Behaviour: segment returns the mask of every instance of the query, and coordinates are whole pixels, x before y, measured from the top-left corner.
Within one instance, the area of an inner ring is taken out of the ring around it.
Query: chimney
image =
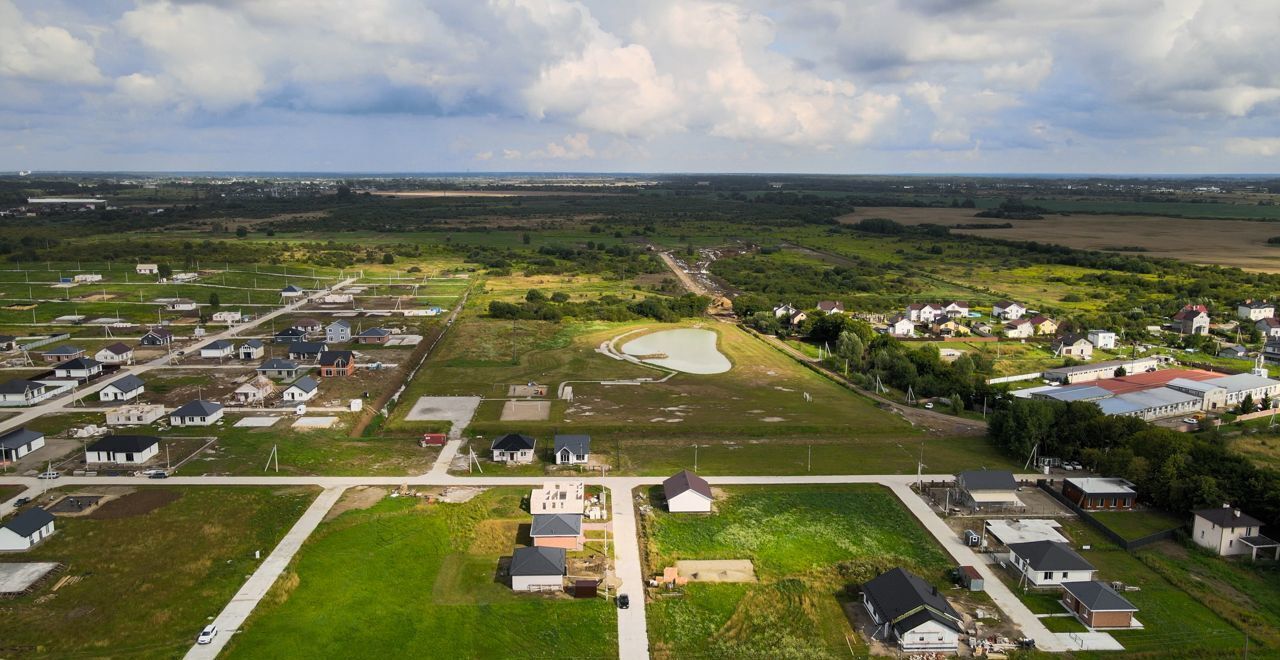
[[[1241,517],[1241,512],[1238,508],[1233,510],[1233,515],[1236,519]]]
[[[937,596],[938,596],[938,590],[936,586],[932,586],[932,595]]]

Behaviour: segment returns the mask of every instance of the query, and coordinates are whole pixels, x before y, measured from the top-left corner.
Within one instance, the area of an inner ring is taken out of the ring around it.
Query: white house
[[[140,338],[140,345],[145,346],[166,346],[172,343],[174,339],[173,332],[167,328],[157,327],[152,328]]]
[[[1262,335],[1265,340],[1280,339],[1280,319],[1273,317],[1265,317],[1255,322],[1255,326]]]
[[[1092,358],[1094,346],[1091,341],[1081,335],[1075,334],[1069,334],[1056,339],[1052,343],[1052,349],[1057,357],[1069,357],[1086,361]]]
[[[45,437],[43,433],[22,427],[0,434],[0,460],[7,461],[13,461],[21,458],[45,445]]]
[[[1275,551],[1275,558],[1280,559],[1280,543],[1261,535],[1259,531],[1263,523],[1257,519],[1229,506],[1194,511],[1192,535],[1195,543],[1209,549],[1221,556],[1248,555],[1255,560],[1259,550]]]
[[[915,303],[907,306],[905,316],[914,323],[929,324],[933,322],[937,319],[946,316],[945,308],[941,305],[930,303],[926,304],[922,303]]]
[[[509,433],[494,440],[491,444],[492,457],[495,462],[512,463],[529,463],[533,461],[536,442],[532,437],[523,434]]]
[[[81,273],[83,274],[78,274],[73,277],[73,281],[77,283],[91,283],[103,281],[103,277],[101,274],[93,273]]]
[[[239,347],[238,352],[240,360],[252,360],[262,358],[265,352],[265,347],[263,341],[256,339],[249,339]]]
[[[136,273],[142,275],[157,275],[159,271],[157,264],[146,264],[140,263],[135,266]]]
[[[894,337],[909,338],[915,336],[915,324],[907,317],[903,315],[896,315],[889,320],[887,331],[889,335]]]
[[[106,422],[108,426],[122,426],[149,425],[165,417],[166,411],[164,406],[156,404],[133,404],[111,409],[106,414]]]
[[[170,413],[170,425],[175,426],[209,426],[220,420],[223,416],[223,406],[219,403],[202,400],[193,400]]]
[[[99,391],[100,401],[125,401],[133,399],[144,393],[146,384],[137,376],[130,373],[109,384]]]
[[[589,461],[590,435],[555,435],[554,440],[554,455],[556,464],[585,464]]]
[[[165,308],[169,311],[195,311],[198,307],[196,302],[192,300],[184,298],[179,298],[168,301]]]
[[[1030,320],[1022,318],[1018,318],[1006,323],[1003,327],[1004,335],[1009,338],[1028,338],[1033,336],[1035,332],[1035,327]]]
[[[33,507],[11,518],[0,525],[0,551],[24,551],[30,549],[55,532],[55,517],[40,507]]]
[[[117,435],[109,435],[88,446],[86,450],[86,463],[105,463],[138,465],[146,462],[159,453],[159,439],[151,436]]]
[[[68,378],[80,380],[86,380],[98,375],[102,372],[102,364],[92,358],[80,357],[69,361],[58,364],[55,368],[55,377],[60,378]]]
[[[214,323],[222,323],[228,325],[232,325],[241,322],[243,317],[242,312],[233,310],[222,310],[212,314],[211,318]]]
[[[1248,321],[1256,321],[1266,318],[1271,318],[1275,316],[1275,304],[1267,301],[1247,300],[1239,304],[1237,308],[1237,314],[1240,319]]]
[[[565,548],[547,547],[521,547],[514,550],[509,568],[512,590],[517,591],[557,591],[563,588],[563,583],[566,572],[566,560],[567,554]]]
[[[303,289],[291,284],[282,288],[280,294],[282,298],[289,299],[295,299],[303,295],[304,293]]]
[[[1114,332],[1103,330],[1089,330],[1087,334],[1088,339],[1096,349],[1103,350],[1111,350],[1116,348],[1117,336]]]
[[[970,312],[970,308],[967,302],[957,301],[948,302],[944,307],[944,311],[947,317],[952,318],[967,318]]]
[[[61,390],[51,388],[43,383],[21,379],[12,379],[0,384],[0,405],[7,406],[18,406],[33,405],[50,397]]]
[[[112,365],[125,365],[132,364],[134,359],[134,349],[121,342],[117,342],[98,350],[94,357],[100,363]]]
[[[1033,541],[1022,543],[1013,543],[1008,545],[1008,561],[1032,587],[1052,587],[1067,582],[1093,581],[1096,568],[1065,543],[1050,541]]]
[[[1010,301],[1001,301],[994,304],[992,314],[994,318],[1005,320],[1007,321],[1019,319],[1026,314],[1027,309],[1018,303]]]
[[[963,630],[963,621],[960,615],[936,589],[919,577],[901,568],[895,568],[872,579],[863,586],[863,605],[877,628],[873,637],[886,642],[896,641],[902,650],[909,653],[930,652],[955,653],[959,636]]]
[[[326,304],[341,304],[353,302],[353,295],[349,293],[329,293],[322,297],[322,302]]]
[[[233,343],[227,340],[217,340],[200,348],[200,357],[207,359],[224,359],[233,357],[235,354],[235,347]]]
[[[689,471],[684,470],[665,480],[662,485],[669,513],[709,513],[712,509],[713,494],[707,481]]]
[[[318,382],[309,376],[304,376],[296,381],[283,391],[282,396],[285,401],[296,402],[303,402],[308,401],[315,397],[318,393]]]

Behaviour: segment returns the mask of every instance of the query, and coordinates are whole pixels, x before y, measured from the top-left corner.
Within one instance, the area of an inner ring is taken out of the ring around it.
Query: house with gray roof
[[[1018,483],[1011,472],[999,470],[971,470],[962,472],[957,475],[956,485],[961,497],[960,501],[975,510],[1011,507],[1022,507],[1023,503],[1017,495]]]
[[[1193,513],[1192,538],[1195,543],[1212,551],[1221,556],[1231,556],[1248,555],[1252,559],[1256,559],[1260,551],[1265,551],[1280,560],[1280,543],[1260,534],[1263,521],[1244,513],[1239,509],[1225,504],[1223,507],[1198,510]]]
[[[963,630],[963,618],[937,589],[919,577],[901,568],[893,568],[864,584],[862,602],[876,627],[873,637],[887,643],[896,642],[904,652],[932,652],[955,653],[959,636]]]
[[[87,380],[96,376],[102,372],[102,364],[91,358],[81,356],[59,364],[54,368],[56,378],[65,378],[79,380]]]
[[[42,508],[38,507],[32,507],[11,518],[0,525],[0,551],[26,551],[38,544],[55,532],[55,517]]]
[[[159,446],[159,439],[152,436],[130,435],[108,435],[98,440],[86,448],[86,464],[100,463],[134,465],[140,465],[146,462],[158,454]]]
[[[352,336],[350,323],[344,320],[339,319],[329,324],[325,329],[325,335],[326,342],[330,344],[345,343],[350,341]]]
[[[1066,543],[1051,541],[1033,541],[1031,542],[1009,544],[1008,562],[1021,576],[1021,580],[1033,587],[1052,587],[1068,582],[1092,581],[1096,573],[1095,567]]]
[[[545,547],[562,548],[566,550],[581,550],[584,542],[584,537],[582,527],[582,515],[574,513],[556,513],[552,514],[534,514],[530,530],[530,534],[535,547]]]
[[[56,390],[43,383],[21,379],[12,379],[0,384],[0,406],[12,407],[33,405],[50,397],[60,390]]]
[[[265,352],[265,347],[264,342],[258,339],[249,339],[239,347],[238,352],[239,359],[244,360],[254,360],[262,358]]]
[[[203,400],[193,400],[170,413],[170,425],[175,426],[211,426],[223,418],[223,406],[219,403]]]
[[[143,380],[134,374],[127,374],[111,382],[98,392],[100,401],[125,401],[133,399],[144,393],[145,389],[145,384]]]
[[[294,403],[299,403],[307,401],[315,397],[318,393],[318,382],[310,376],[304,376],[293,383],[282,392],[282,400]]]
[[[20,427],[0,434],[0,460],[13,461],[21,458],[45,445],[45,434],[24,427]]]
[[[521,463],[529,463],[533,461],[536,442],[531,436],[515,433],[509,433],[495,439],[491,444],[492,458],[496,462],[516,464]]]
[[[590,435],[579,435],[563,434],[554,436],[554,451],[555,463],[570,465],[588,463],[590,450]]]
[[[1118,593],[1108,584],[1098,581],[1062,583],[1062,604],[1085,625],[1092,629],[1126,629],[1134,627],[1133,616],[1138,610],[1134,605]]]
[[[259,374],[275,379],[290,380],[297,377],[300,370],[299,365],[293,361],[277,358],[273,358],[264,362],[256,369]]]
[[[521,547],[514,550],[509,568],[512,590],[517,591],[553,591],[562,589],[567,565],[567,554],[565,549],[550,547]]]

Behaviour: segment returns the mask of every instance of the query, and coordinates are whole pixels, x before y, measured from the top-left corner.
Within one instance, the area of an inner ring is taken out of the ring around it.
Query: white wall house
[[[129,374],[112,382],[99,391],[100,401],[108,402],[132,400],[145,392],[145,384],[137,375]]]
[[[1021,574],[1027,583],[1034,587],[1052,587],[1067,582],[1092,581],[1097,570],[1066,543],[1050,541],[1034,541],[1030,542],[1009,544],[1008,562]]]
[[[194,400],[178,408],[170,414],[170,425],[175,426],[206,426],[213,425],[223,417],[223,406],[217,403],[203,400]]]
[[[296,381],[283,391],[282,396],[283,400],[293,402],[304,402],[313,399],[318,393],[318,382],[309,376],[304,376]]]
[[[963,621],[960,615],[936,589],[921,578],[901,568],[894,568],[867,582],[863,587],[863,605],[876,627],[875,637],[887,642],[895,641],[902,650],[908,653],[937,652],[952,654],[956,652],[959,635],[963,629]]]
[[[84,380],[94,377],[102,372],[102,364],[91,358],[80,357],[57,365],[54,370],[56,378],[66,378]]]
[[[88,446],[86,450],[86,462],[90,464],[100,463],[134,465],[140,465],[155,457],[159,452],[159,439],[151,436],[109,435]]]
[[[45,437],[43,433],[22,427],[0,434],[0,460],[7,461],[17,460],[45,446]]]
[[[663,489],[669,513],[709,513],[712,509],[713,495],[708,482],[689,471],[685,470],[663,481]]]
[[[200,348],[200,357],[207,359],[224,359],[233,357],[235,353],[235,347],[232,342],[225,340],[217,340]]]
[[[0,551],[26,551],[38,544],[55,532],[55,517],[40,507],[33,507],[11,518],[0,525]]]
[[[562,548],[548,547],[521,547],[514,550],[509,570],[513,591],[558,591],[562,589],[566,572],[566,550]]]
[[[529,463],[533,461],[536,442],[532,437],[523,434],[509,433],[494,440],[491,445],[492,457],[495,462],[514,463]]]
[[[1280,559],[1280,544],[1260,534],[1261,521],[1229,506],[1194,511],[1192,536],[1195,543],[1211,550],[1221,556],[1247,555],[1256,559],[1259,550],[1266,550]]]
[[[243,317],[242,312],[231,310],[224,310],[213,313],[211,318],[214,323],[222,323],[228,325],[232,325],[241,322]]]
[[[118,342],[101,349],[94,355],[94,359],[104,364],[115,365],[127,365],[133,363],[134,355],[134,349],[122,342]]]
[[[140,264],[135,265],[135,273],[142,275],[157,275],[159,271],[157,264]]]
[[[1115,332],[1103,330],[1089,330],[1087,337],[1094,347],[1100,350],[1110,350],[1116,348],[1117,336]]]
[[[992,314],[994,318],[1000,319],[1008,321],[1018,319],[1027,314],[1027,309],[1019,303],[1008,301],[1002,301],[994,304]]]
[[[1270,318],[1275,316],[1275,307],[1274,303],[1264,301],[1246,300],[1238,305],[1237,310],[1238,317],[1243,320],[1255,322],[1264,318]]]
[[[555,435],[554,440],[554,454],[556,464],[584,464],[589,461],[590,435]]]

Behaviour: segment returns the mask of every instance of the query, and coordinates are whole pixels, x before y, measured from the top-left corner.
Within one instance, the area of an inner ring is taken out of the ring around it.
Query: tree
[[[213,310],[219,309],[220,305],[220,298],[217,292],[212,292],[209,297],[209,307]]]
[[[172,277],[173,273],[172,267],[169,264],[163,263],[158,265],[157,271],[160,278],[165,279]]]
[[[1114,377],[1119,378],[1127,376],[1127,372],[1123,366],[1120,366],[1115,369],[1113,373]]]
[[[557,303],[563,303],[568,302],[570,298],[567,293],[558,291],[553,293],[551,297],[551,301]]]
[[[235,233],[237,237],[242,238],[247,237],[248,233],[249,233],[246,227],[242,225],[238,225],[236,229]]]
[[[382,257],[382,264],[393,264],[395,261],[395,255],[390,252],[385,252]]]
[[[525,300],[530,303],[541,303],[546,302],[547,298],[540,290],[535,289],[531,289],[526,293]]]
[[[848,360],[851,367],[860,369],[862,365],[865,351],[865,344],[856,333],[846,330],[840,333],[836,343],[836,354],[842,359]]]
[[[1243,414],[1254,412],[1255,408],[1255,404],[1252,393],[1247,393],[1240,404],[1240,413]]]

